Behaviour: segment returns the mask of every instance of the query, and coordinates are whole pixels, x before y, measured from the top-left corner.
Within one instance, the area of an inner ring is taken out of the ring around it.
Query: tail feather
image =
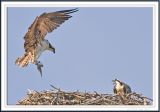
[[[16,59],[15,64],[21,67],[26,67],[29,63],[31,59],[31,55],[29,53],[25,53],[24,56],[21,57]]]

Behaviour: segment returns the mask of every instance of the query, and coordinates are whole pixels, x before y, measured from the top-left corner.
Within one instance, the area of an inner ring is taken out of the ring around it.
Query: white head
[[[112,81],[115,85],[122,85],[122,82],[116,79]]]

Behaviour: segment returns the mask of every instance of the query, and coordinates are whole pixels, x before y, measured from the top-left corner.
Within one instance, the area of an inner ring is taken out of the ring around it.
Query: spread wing
[[[35,19],[35,20],[29,28],[27,33],[26,34],[24,38],[25,39],[24,48],[26,52],[32,51],[32,50],[36,48],[39,43],[45,38],[46,34],[51,32],[61,25],[61,24],[73,16],[69,15],[71,13],[78,11],[77,7],[76,9],[66,10],[59,11],[50,13],[44,13]]]
[[[18,59],[14,62],[18,65],[22,67],[26,67],[29,63],[30,62],[34,62],[35,52],[36,47],[41,44],[39,43],[45,38],[46,34],[51,32],[58,27],[64,22],[73,16],[69,15],[71,13],[78,11],[77,7],[76,9],[66,10],[59,11],[50,13],[44,13],[37,17],[36,18],[32,24],[28,29],[28,31],[24,37],[25,42],[24,45],[25,53],[22,57],[18,58],[16,58]],[[41,74],[41,67],[36,66],[39,68],[37,68],[40,72]]]

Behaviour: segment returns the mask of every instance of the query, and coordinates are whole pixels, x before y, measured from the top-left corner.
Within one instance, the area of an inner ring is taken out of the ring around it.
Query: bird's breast
[[[37,60],[40,56],[46,49],[46,46],[43,44],[39,44],[36,49],[35,52],[35,59]]]
[[[123,90],[124,86],[118,85],[116,87],[117,92],[118,91]]]

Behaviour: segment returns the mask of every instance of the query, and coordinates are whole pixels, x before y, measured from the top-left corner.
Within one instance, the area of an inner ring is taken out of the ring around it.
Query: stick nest
[[[28,90],[28,92],[26,98],[22,99],[23,100],[18,101],[17,105],[152,105],[152,99],[145,97],[140,94],[133,92],[135,93],[132,93],[126,94],[122,96],[113,94],[100,94],[96,92],[91,93],[85,92],[78,92],[80,91],[72,92],[66,92],[56,88],[57,87],[51,86],[55,89],[54,90],[50,90],[39,92],[32,90]]]

